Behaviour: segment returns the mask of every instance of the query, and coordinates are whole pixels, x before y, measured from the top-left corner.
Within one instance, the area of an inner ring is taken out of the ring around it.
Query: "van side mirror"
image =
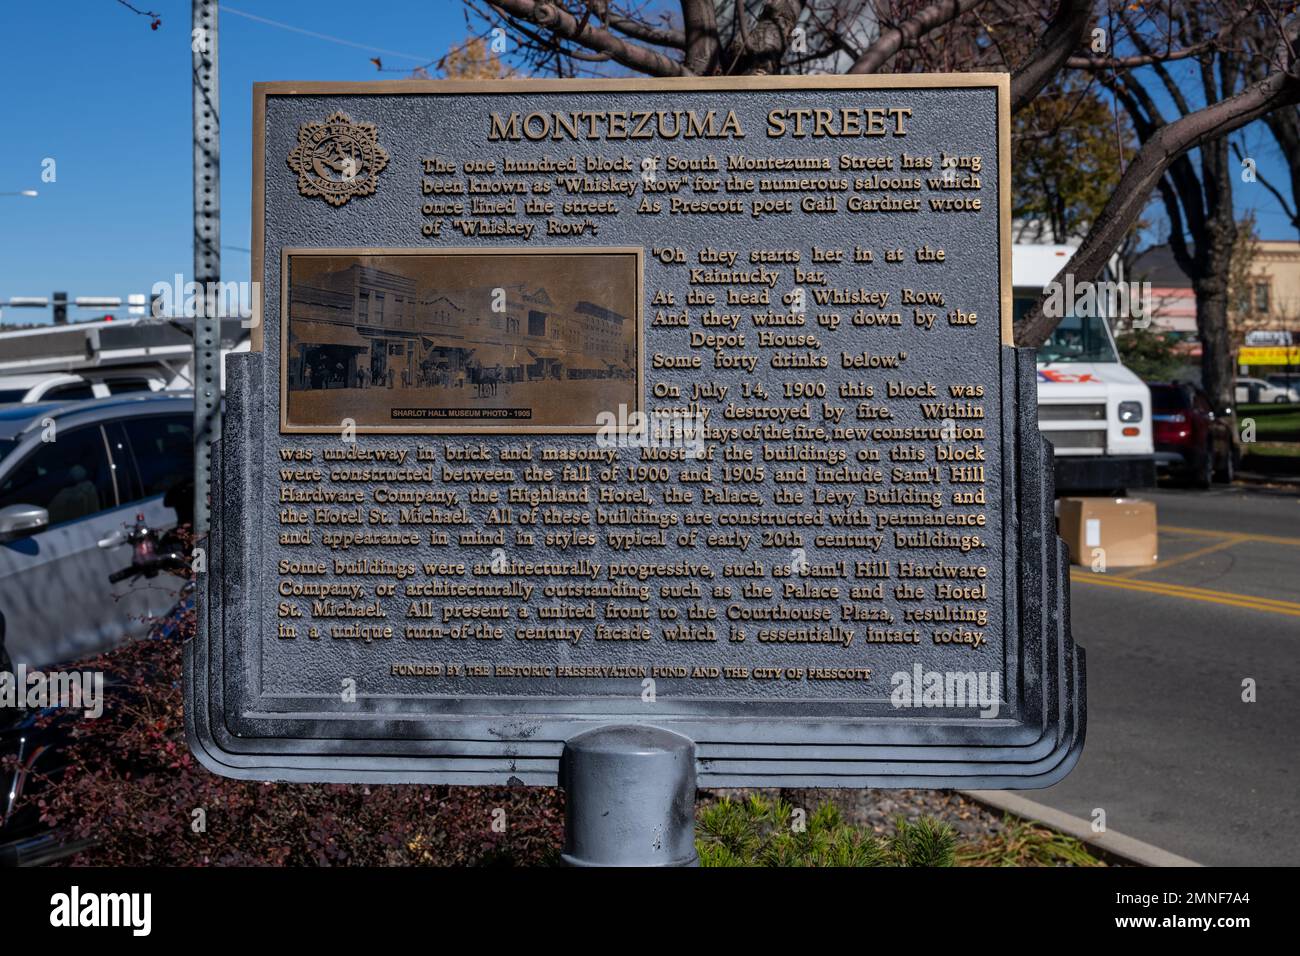
[[[34,534],[49,526],[49,514],[47,509],[35,505],[15,504],[0,509],[0,542],[8,541]]]

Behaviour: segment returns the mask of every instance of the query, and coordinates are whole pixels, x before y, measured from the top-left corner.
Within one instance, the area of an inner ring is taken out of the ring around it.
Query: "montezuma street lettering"
[[[491,141],[666,139],[743,139],[745,135],[736,111],[702,110],[593,110],[490,114],[487,139]],[[914,114],[910,107],[794,107],[773,109],[766,115],[766,135],[771,138],[788,136],[797,138],[906,136],[905,120]]]

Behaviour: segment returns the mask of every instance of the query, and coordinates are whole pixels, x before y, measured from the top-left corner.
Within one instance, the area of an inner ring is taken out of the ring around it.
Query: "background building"
[[[1151,283],[1152,329],[1165,333],[1187,350],[1189,356],[1200,356],[1200,347],[1197,335],[1195,296],[1190,279],[1177,263],[1168,245],[1158,245],[1143,251],[1133,261],[1129,276],[1130,281]]]
[[[290,376],[306,387],[350,387],[358,384],[358,373],[364,369],[369,382],[385,382],[390,371],[396,379],[414,366],[421,325],[415,281],[405,276],[357,264],[327,273],[310,287],[291,282],[289,302]],[[305,377],[309,368],[312,373],[310,381]]]
[[[1245,300],[1233,316],[1232,338],[1242,370],[1253,377],[1279,373],[1293,373],[1300,369],[1300,242],[1276,240],[1256,240],[1251,261],[1249,284]]]
[[[1298,356],[1276,346],[1284,339],[1300,344],[1300,242],[1284,240],[1256,240],[1246,272],[1245,287],[1234,290],[1234,301],[1229,311],[1229,335],[1240,366],[1251,374],[1264,374],[1287,370],[1288,359],[1294,364]],[[1195,296],[1189,279],[1176,262],[1167,244],[1148,248],[1135,259],[1131,271],[1132,280],[1152,283],[1153,329],[1171,336],[1190,360],[1200,356],[1195,317]],[[1253,343],[1269,342],[1267,349]]]

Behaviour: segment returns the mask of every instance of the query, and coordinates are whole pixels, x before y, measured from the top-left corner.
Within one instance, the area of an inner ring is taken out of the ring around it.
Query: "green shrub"
[[[780,798],[770,802],[756,793],[743,800],[724,799],[702,808],[697,815],[697,846],[702,866],[818,867],[951,866],[955,863],[957,837],[951,826],[926,817],[912,823],[900,817],[895,823],[896,831],[887,841],[845,822],[835,804],[824,803],[806,818]]]
[[[1123,364],[1145,381],[1168,381],[1173,379],[1182,371],[1188,360],[1186,354],[1180,352],[1174,340],[1164,332],[1148,329],[1133,329],[1116,336],[1116,342]]]
[[[896,831],[890,841],[891,852],[899,865],[925,867],[949,867],[955,864],[957,842],[955,830],[948,824],[926,816],[910,822],[900,816],[896,821]]]

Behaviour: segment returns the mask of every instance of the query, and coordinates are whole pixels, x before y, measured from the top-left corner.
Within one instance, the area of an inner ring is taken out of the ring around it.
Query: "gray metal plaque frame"
[[[239,778],[320,781],[555,784],[565,741],[607,725],[646,725],[681,735],[694,743],[699,783],[706,786],[1047,787],[1068,773],[1082,749],[1085,722],[1083,653],[1069,632],[1068,563],[1053,524],[1052,451],[1037,429],[1034,353],[1007,346],[1009,267],[1005,220],[989,244],[996,258],[974,281],[987,283],[992,311],[1002,310],[1002,342],[979,368],[1000,442],[990,453],[990,511],[998,515],[999,643],[992,649],[1005,678],[999,716],[983,718],[973,708],[900,712],[881,697],[730,697],[661,693],[650,703],[625,686],[587,695],[528,694],[526,686],[457,696],[415,692],[390,685],[360,686],[355,702],[321,690],[356,671],[346,652],[319,655],[287,681],[282,658],[266,649],[276,640],[267,534],[274,526],[281,435],[280,271],[283,249],[415,245],[401,205],[409,196],[377,194],[339,211],[297,195],[281,149],[291,120],[313,121],[338,108],[393,124],[404,108],[427,116],[430,97],[485,95],[572,102],[583,95],[608,105],[626,98],[709,94],[711,107],[731,91],[792,100],[829,91],[889,93],[924,91],[937,106],[948,89],[973,97],[958,137],[989,142],[1006,217],[1007,76],[765,78],[729,81],[530,82],[522,84],[269,84],[258,87],[255,126],[255,276],[263,282],[261,351],[229,356],[223,436],[214,446],[208,571],[200,578],[197,635],[185,646],[186,720],[191,748],[209,770]],[[632,245],[633,235],[598,238],[599,245]],[[291,436],[296,443],[328,441],[327,436]],[[386,436],[360,435],[357,443],[388,441]]]

